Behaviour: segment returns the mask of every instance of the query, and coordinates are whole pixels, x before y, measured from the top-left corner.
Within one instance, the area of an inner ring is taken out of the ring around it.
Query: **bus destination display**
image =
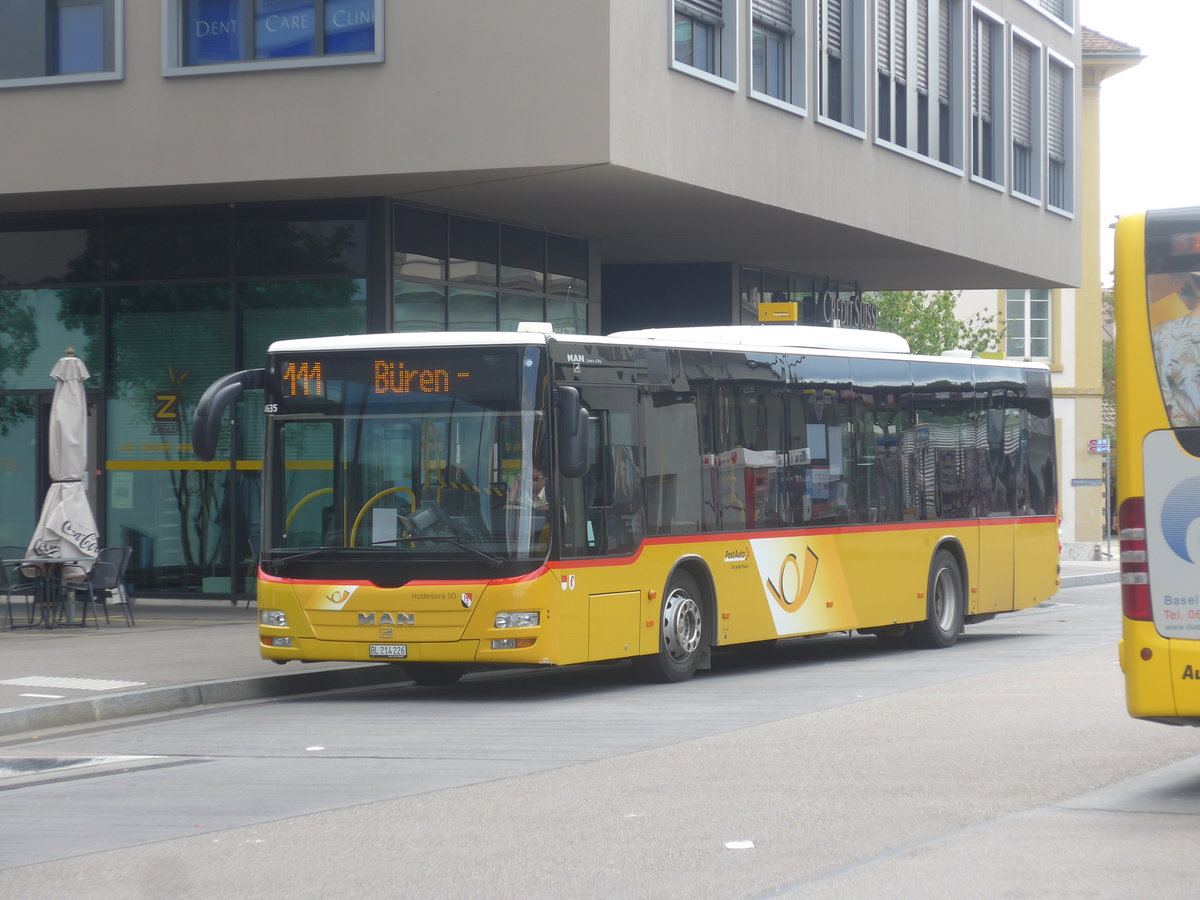
[[[303,356],[281,356],[274,359],[275,384],[278,398],[286,407],[299,408],[322,404],[410,402],[414,400],[476,399],[509,395],[516,389],[517,360],[512,352],[473,354],[457,350],[436,352],[383,350],[370,353],[319,353]]]
[[[369,363],[371,374],[370,383],[375,394],[449,394],[464,381],[472,377],[471,370],[409,367],[404,361],[376,359]],[[293,360],[286,363],[280,376],[285,386],[285,395],[293,398],[298,397],[324,398],[325,394],[324,364],[318,360]]]

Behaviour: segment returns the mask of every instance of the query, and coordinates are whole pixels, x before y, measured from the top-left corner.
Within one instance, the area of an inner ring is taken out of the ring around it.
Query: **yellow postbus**
[[[1119,219],[1116,232],[1117,489],[1120,536],[1123,630],[1119,653],[1125,679],[1128,710],[1132,716],[1172,724],[1200,725],[1200,530],[1191,527],[1200,517],[1200,208],[1152,211]]]
[[[797,636],[856,631],[935,648],[954,644],[964,625],[1039,604],[1057,591],[1057,488],[1050,378],[1045,366],[960,358],[911,356],[903,339],[875,332],[779,325],[665,329],[600,336],[557,334],[540,322],[511,333],[393,334],[281,341],[270,346],[266,368],[235,373],[211,385],[195,412],[192,443],[201,459],[216,453],[222,412],[244,388],[263,389],[265,400],[264,500],[257,596],[261,655],[275,661],[349,660],[401,662],[419,684],[450,684],[470,668],[554,665],[628,659],[647,680],[680,681],[709,665],[712,650]]]

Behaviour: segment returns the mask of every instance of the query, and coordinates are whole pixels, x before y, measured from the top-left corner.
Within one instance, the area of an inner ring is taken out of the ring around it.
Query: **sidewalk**
[[[1096,561],[1062,560],[1060,564],[1060,580],[1062,589],[1087,585],[1106,583],[1120,583],[1118,551],[1115,541],[1113,547],[1113,559]]]
[[[402,666],[366,663],[273,664],[258,657],[255,606],[231,606],[226,600],[135,600],[136,627],[126,627],[119,610],[110,609],[112,624],[86,628],[70,627],[0,631],[0,737],[31,736],[43,730],[211,705],[408,680]],[[1117,561],[1063,561],[1062,589],[1119,581]]]
[[[135,628],[126,627],[121,610],[109,607],[112,624],[85,627],[36,628],[0,631],[0,736],[29,735],[45,729],[216,704],[407,680],[402,667],[368,663],[292,663],[282,666],[260,659],[257,647],[257,610],[253,605],[232,607],[228,601],[134,599]]]

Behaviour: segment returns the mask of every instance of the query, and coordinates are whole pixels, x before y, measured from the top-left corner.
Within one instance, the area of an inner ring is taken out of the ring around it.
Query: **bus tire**
[[[453,685],[458,682],[465,673],[465,668],[461,665],[450,663],[413,662],[403,664],[406,674],[418,685],[426,687],[437,687]]]
[[[633,661],[635,673],[643,680],[658,683],[682,682],[692,677],[705,649],[706,632],[703,596],[694,578],[685,571],[678,571],[672,575],[664,594],[660,612],[659,651],[655,654],[637,657]]]
[[[943,648],[951,646],[955,643],[963,627],[965,609],[965,599],[961,569],[953,554],[943,548],[935,553],[930,569],[926,598],[927,608],[925,621],[916,624],[912,633],[914,643],[918,646],[930,648]]]

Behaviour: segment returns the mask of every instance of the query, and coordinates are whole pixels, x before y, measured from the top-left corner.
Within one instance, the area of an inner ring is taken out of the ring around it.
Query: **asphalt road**
[[[883,651],[873,639],[841,637],[782,644],[767,656],[718,655],[711,670],[682,685],[644,686],[622,665],[470,676],[456,688],[432,690],[403,685],[244,704],[56,733],[0,746],[0,895],[15,897],[331,897],[371,895],[437,897],[656,897],[685,894],[718,897],[1113,897],[1190,895],[1200,784],[1197,732],[1131,721],[1126,715],[1116,654],[1119,588],[1112,584],[1066,590],[1052,604],[969,629],[956,647],[942,651]]]

